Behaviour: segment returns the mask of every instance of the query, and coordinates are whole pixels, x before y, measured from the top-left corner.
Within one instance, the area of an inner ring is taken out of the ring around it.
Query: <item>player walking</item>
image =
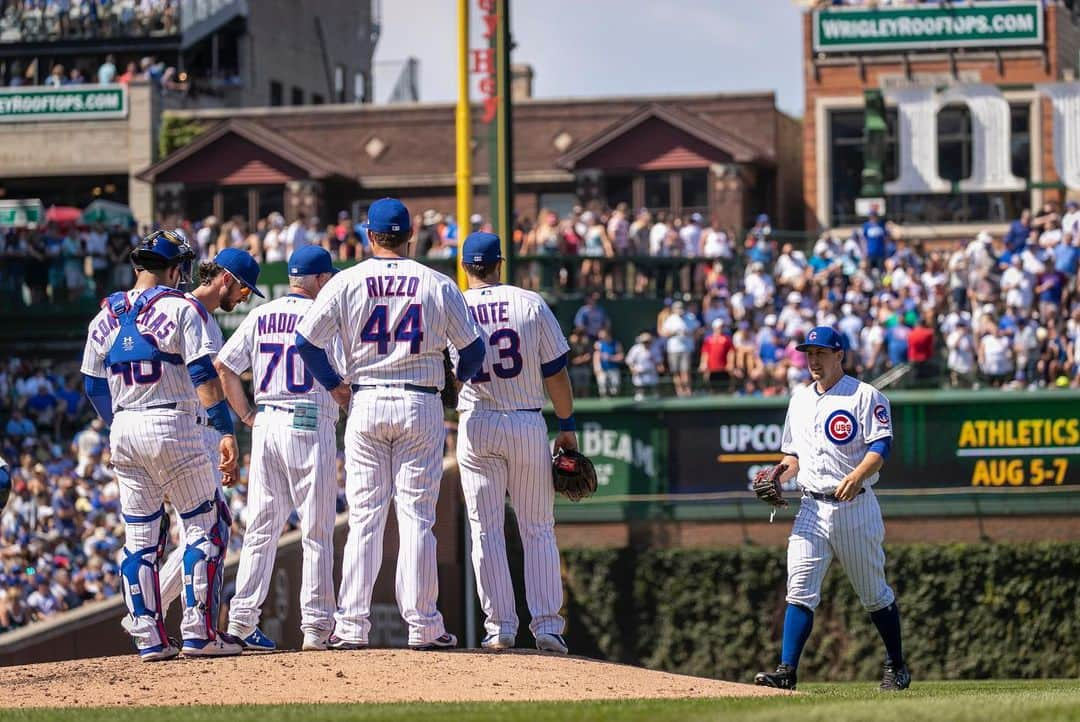
[[[841,366],[844,352],[840,334],[832,328],[823,326],[812,329],[797,350],[805,352],[814,384],[795,391],[790,400],[781,445],[785,470],[779,477],[782,482],[794,477],[804,492],[788,546],[787,606],[784,623],[781,662],[774,673],[759,673],[754,680],[759,685],[795,690],[799,658],[812,628],[814,611],[820,600],[820,587],[834,555],[840,562],[885,643],[886,658],[881,690],[903,690],[910,686],[910,676],[902,654],[900,617],[894,593],[884,575],[884,525],[873,487],[890,450],[892,433],[889,401],[878,390],[843,373]]]
[[[383,532],[390,500],[396,505],[400,542],[396,574],[396,593],[401,614],[409,626],[409,647],[424,649],[456,646],[457,638],[447,632],[437,606],[438,583],[433,526],[441,472],[444,441],[443,410],[438,394],[445,377],[442,354],[449,341],[460,353],[457,376],[460,381],[476,374],[485,355],[480,330],[469,315],[463,296],[449,278],[401,255],[406,249],[412,231],[409,211],[399,200],[386,198],[372,204],[365,227],[375,256],[339,274],[329,282],[297,326],[296,346],[308,369],[339,403],[349,408],[345,440],[349,525],[332,649],[356,649],[368,646],[371,592],[382,560]],[[324,350],[336,337],[342,340],[348,383],[332,369]]]
[[[86,393],[100,416],[111,425],[112,460],[120,488],[121,513],[125,522],[125,541],[121,575],[130,618],[127,627],[144,661],[168,660],[180,651],[166,635],[157,573],[169,526],[162,501],[167,494],[185,521],[183,651],[187,656],[219,656],[241,653],[242,646],[215,631],[220,589],[216,582],[225,552],[223,537],[227,536],[227,514],[218,498],[214,473],[196,422],[198,407],[192,386],[213,427],[220,432],[221,471],[229,479],[238,473],[236,440],[221,385],[211,361],[212,350],[199,310],[175,288],[188,277],[194,253],[179,235],[161,230],[144,237],[130,255],[137,274],[134,289],[110,295],[89,326],[82,366]]]
[[[238,304],[246,301],[252,293],[264,297],[256,286],[261,267],[250,254],[239,249],[227,248],[218,253],[213,260],[200,263],[198,269],[200,285],[185,295],[194,305],[204,323],[212,361],[221,350],[224,340],[222,332],[213,315],[219,308],[230,313]],[[179,546],[165,560],[160,572],[162,611],[166,617],[169,608],[179,596],[183,587],[183,566],[184,548]],[[210,424],[206,414],[199,409],[195,422],[199,426],[215,475],[219,498],[224,499],[220,489],[222,480],[216,469],[218,462],[218,446],[222,435]],[[183,539],[184,523],[177,510],[175,520]],[[228,480],[230,485],[236,480]],[[243,640],[246,647],[249,641]],[[227,547],[228,537],[224,539]]]
[[[324,388],[318,386],[298,355],[294,341],[296,325],[335,272],[329,252],[319,246],[306,246],[294,252],[288,262],[290,294],[262,305],[251,312],[226,343],[216,362],[229,403],[240,418],[253,426],[248,489],[248,519],[230,611],[229,632],[244,640],[248,651],[273,651],[277,644],[258,629],[260,610],[268,591],[280,534],[292,510],[297,510],[302,534],[303,570],[300,598],[304,650],[326,649],[326,641],[332,629],[335,604],[333,584],[333,534],[336,494],[336,423],[341,409]],[[255,407],[249,402],[239,375],[249,369],[253,371]]]
[[[481,604],[486,616],[483,648],[504,649],[515,646],[518,623],[504,537],[505,497],[509,490],[523,543],[526,598],[531,617],[530,627],[538,649],[566,654],[568,650],[562,636],[565,623],[559,613],[563,600],[559,555],[554,530],[552,455],[545,422],[540,412],[546,393],[551,397],[560,426],[554,449],[577,449],[571,385],[566,369],[569,347],[551,310],[537,293],[499,283],[502,261],[499,237],[489,233],[473,233],[464,240],[462,259],[470,287],[465,296],[470,312],[488,337],[486,363],[461,389],[458,407],[460,412],[457,455],[472,537],[472,557]]]

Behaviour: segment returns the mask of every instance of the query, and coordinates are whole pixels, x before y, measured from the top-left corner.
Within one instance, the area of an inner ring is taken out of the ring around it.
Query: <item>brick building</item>
[[[541,206],[563,211],[578,203],[600,202],[715,215],[725,226],[742,227],[759,212],[769,212],[778,227],[797,227],[803,219],[799,122],[776,110],[773,93],[543,100],[524,98],[514,102],[515,208],[520,215],[533,217]],[[452,212],[455,206],[455,145],[454,106],[450,103],[183,111],[166,114],[175,122],[200,124],[205,130],[190,143],[142,171],[138,178],[154,184],[157,218],[241,215],[251,221],[279,208],[289,217],[302,212],[326,218],[342,209],[361,211],[377,197],[399,195],[415,210],[431,208]],[[487,213],[487,137],[477,112],[474,117],[474,209]]]
[[[804,13],[805,112],[803,120],[804,164],[803,190],[806,228],[850,226],[861,223],[874,198],[882,201],[888,217],[902,223],[909,237],[967,237],[986,227],[998,234],[1023,210],[1079,192],[1080,156],[1055,141],[1055,125],[1063,139],[1080,131],[1080,84],[1075,83],[1080,46],[1080,24],[1072,3],[1024,2],[931,4],[891,8],[822,8]]]

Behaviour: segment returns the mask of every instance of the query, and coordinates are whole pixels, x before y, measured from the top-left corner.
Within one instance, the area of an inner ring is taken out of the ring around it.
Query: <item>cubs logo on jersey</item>
[[[889,412],[887,408],[884,404],[876,404],[873,410],[873,414],[878,423],[886,426],[890,424]]]
[[[838,410],[830,414],[824,425],[826,437],[835,445],[845,445],[854,439],[858,431],[858,424],[854,416],[850,412],[843,410]]]

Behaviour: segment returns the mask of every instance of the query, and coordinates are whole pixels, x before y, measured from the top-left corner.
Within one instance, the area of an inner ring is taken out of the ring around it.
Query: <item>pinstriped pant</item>
[[[302,537],[301,629],[305,632],[330,632],[335,606],[333,583],[333,533],[336,493],[336,444],[334,419],[321,419],[317,430],[292,429],[293,415],[287,411],[268,409],[257,413],[253,427],[248,492],[248,520],[236,580],[236,591],[230,605],[230,632],[245,638],[258,625],[261,607],[267,595],[281,532],[293,508],[298,512]]]
[[[884,526],[879,505],[871,488],[848,503],[820,501],[804,495],[788,543],[788,562],[787,601],[814,610],[820,602],[820,589],[833,557],[838,559],[866,610],[872,612],[890,605],[896,597],[886,581],[884,571]]]
[[[182,410],[157,409],[142,411],[123,411],[116,414],[110,439],[112,458],[120,490],[121,511],[126,514],[142,516],[151,515],[159,510],[166,494],[178,510],[185,512],[214,497],[216,484],[210,461],[199,429],[192,414]],[[158,538],[158,525],[156,521],[150,524],[127,524],[125,531],[125,547],[132,551],[154,545]],[[184,638],[205,638],[207,634],[198,610],[184,609],[182,631]],[[182,537],[189,543],[197,542],[205,536],[206,530],[194,524],[189,524]],[[138,641],[144,638],[144,632],[137,623],[132,632]],[[192,520],[196,523],[207,515],[201,515]],[[139,647],[147,646],[143,640]]]
[[[563,634],[565,623],[559,613],[563,600],[559,555],[554,530],[554,488],[552,483],[551,454],[546,425],[540,413],[526,411],[506,412],[477,410],[464,413],[460,419],[457,455],[472,537],[472,560],[476,573],[478,592],[486,617],[485,628],[488,634],[516,634],[518,626],[513,589],[508,565],[504,531],[506,493],[510,494],[523,544],[526,598],[531,618],[530,628],[533,633]]]
[[[345,640],[367,642],[370,629],[370,605],[373,588],[382,560],[385,523],[391,499],[396,507],[399,541],[395,586],[400,613],[409,626],[409,645],[422,645],[445,634],[444,621],[436,606],[438,591],[436,541],[432,531],[441,477],[444,442],[443,407],[436,395],[391,388],[359,390],[354,396],[345,431],[346,491],[349,508],[349,532],[345,547],[335,634]]]

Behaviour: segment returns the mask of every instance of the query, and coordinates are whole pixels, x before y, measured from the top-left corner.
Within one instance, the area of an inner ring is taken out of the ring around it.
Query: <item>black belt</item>
[[[177,402],[171,402],[173,403],[168,403],[153,405],[136,409],[127,409],[118,406],[116,410],[118,412],[131,410],[132,411],[141,411],[165,409],[177,409]]]
[[[440,392],[436,387],[416,385],[409,383],[405,383],[400,385],[389,384],[383,385],[373,385],[353,384],[350,389],[354,392],[362,390],[381,388],[403,388],[404,390],[418,392],[432,395],[436,395]]]
[[[837,503],[842,501],[835,496],[835,494],[826,494],[803,489],[803,495],[811,497],[816,500]],[[866,492],[866,488],[864,487],[859,490],[856,496],[860,495]]]
[[[294,413],[294,409],[277,405],[264,403],[256,406],[257,412],[261,412],[269,410],[274,410],[281,411],[289,413]]]

